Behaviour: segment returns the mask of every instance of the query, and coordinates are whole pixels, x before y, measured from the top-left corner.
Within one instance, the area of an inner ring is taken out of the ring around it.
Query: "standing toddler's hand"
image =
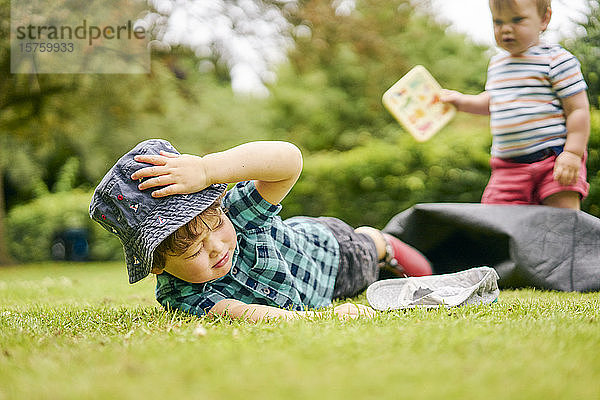
[[[564,151],[558,155],[555,161],[553,176],[555,180],[563,186],[575,184],[577,180],[581,163],[581,157],[568,151]]]
[[[141,190],[157,187],[163,187],[152,192],[152,197],[164,197],[169,195],[193,193],[204,189],[211,184],[205,170],[201,157],[184,154],[182,155],[161,151],[159,155],[136,155],[134,159],[138,162],[152,164],[153,166],[143,168],[132,174],[131,179],[136,180],[144,178],[150,178],[141,182],[137,187]]]
[[[455,107],[459,108],[459,105],[462,95],[463,94],[459,92],[454,90],[442,89],[441,92],[440,97],[440,101],[454,105]]]

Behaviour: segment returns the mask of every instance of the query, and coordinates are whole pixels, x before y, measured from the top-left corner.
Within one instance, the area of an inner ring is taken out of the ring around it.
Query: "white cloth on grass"
[[[478,267],[467,270],[449,274],[383,280],[375,282],[369,286],[366,293],[369,304],[376,310],[389,310],[420,307],[430,308],[439,306],[452,307],[470,304],[487,304],[493,302],[498,298],[499,292],[497,281],[499,277],[494,268],[484,267]]]

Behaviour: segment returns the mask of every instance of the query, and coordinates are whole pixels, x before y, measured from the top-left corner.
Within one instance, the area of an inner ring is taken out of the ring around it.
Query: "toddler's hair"
[[[221,202],[225,193],[218,197],[206,210],[199,214],[187,223],[179,228],[160,243],[154,252],[153,261],[153,268],[160,269],[164,269],[166,259],[165,255],[168,254],[174,256],[178,256],[184,253],[203,233],[207,229],[208,229],[204,221],[217,221],[221,213]]]
[[[493,9],[497,10],[501,10],[505,8],[505,7],[514,8],[516,0],[490,0],[490,4]],[[537,8],[538,13],[540,17],[544,16],[548,8],[551,8],[551,0],[529,0],[531,1],[535,1]]]

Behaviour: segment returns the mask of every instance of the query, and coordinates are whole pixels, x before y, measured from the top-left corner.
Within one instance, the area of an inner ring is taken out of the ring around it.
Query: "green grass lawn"
[[[432,310],[416,310],[380,313],[372,320],[361,319],[343,322],[329,316],[317,320],[288,323],[267,322],[255,324],[235,322],[224,319],[200,319],[163,311],[153,299],[154,279],[148,278],[135,285],[128,285],[124,267],[119,263],[87,264],[37,264],[0,269],[0,399],[384,399],[600,399],[600,294],[561,293],[530,290],[502,291],[498,303],[488,306]],[[367,302],[362,295],[356,302]]]

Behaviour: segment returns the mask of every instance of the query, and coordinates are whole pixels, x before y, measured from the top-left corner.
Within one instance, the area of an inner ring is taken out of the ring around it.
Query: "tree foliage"
[[[567,46],[580,61],[584,76],[588,85],[588,91],[590,102],[597,109],[600,104],[600,8],[597,1],[589,1],[591,11],[586,21],[580,24],[585,33],[576,39],[567,42]]]
[[[157,39],[168,46],[181,45],[193,50],[202,61],[203,69],[208,68],[231,78],[233,89],[239,93],[259,91],[263,96],[268,93],[264,85],[275,79],[274,67],[285,60],[287,50],[294,45],[290,34],[292,26],[286,16],[297,7],[295,0],[218,0],[209,1],[179,0],[150,0],[154,11],[145,15],[145,20],[149,22]]]
[[[382,93],[411,68],[418,64],[425,65],[444,86],[467,91],[481,91],[484,85],[486,60],[484,49],[469,43],[460,35],[449,34],[426,15],[415,12],[408,0],[363,0],[356,3],[356,10],[349,14],[338,14],[328,0],[311,0],[305,2],[292,19],[297,27],[296,48],[290,55],[290,64],[280,71],[278,83],[272,87],[272,106],[276,111],[273,127],[275,137],[288,139],[311,151],[324,150],[347,150],[358,144],[368,136],[384,138],[390,130],[385,128],[390,125],[397,127],[396,123],[384,109],[381,102]]]

